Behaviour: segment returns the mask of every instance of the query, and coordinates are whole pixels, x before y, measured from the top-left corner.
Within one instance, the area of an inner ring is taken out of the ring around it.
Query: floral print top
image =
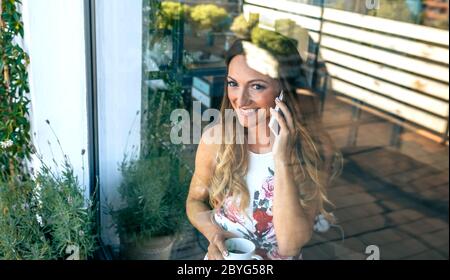
[[[250,195],[250,205],[243,214],[239,209],[238,203],[234,202],[231,197],[227,198],[221,208],[215,211],[214,216],[215,222],[226,231],[232,232],[238,236],[253,241],[257,248],[256,253],[265,259],[272,260],[297,259],[301,259],[301,254],[296,257],[284,257],[279,254],[278,247],[273,222],[273,200],[275,180],[274,173],[274,165],[272,153],[262,154],[256,154],[249,151],[249,165],[248,172],[245,178]]]

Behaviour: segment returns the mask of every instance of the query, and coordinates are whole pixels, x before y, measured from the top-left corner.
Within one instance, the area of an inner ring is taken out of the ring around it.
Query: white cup
[[[228,251],[229,255],[224,260],[264,260],[261,256],[255,254],[256,247],[253,242],[243,238],[233,238],[225,240],[225,245]]]

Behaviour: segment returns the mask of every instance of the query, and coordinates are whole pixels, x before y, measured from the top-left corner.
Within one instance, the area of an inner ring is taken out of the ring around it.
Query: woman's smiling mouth
[[[255,114],[258,110],[257,108],[245,109],[240,108],[238,111],[240,115],[244,116],[245,117],[251,116],[251,115]]]

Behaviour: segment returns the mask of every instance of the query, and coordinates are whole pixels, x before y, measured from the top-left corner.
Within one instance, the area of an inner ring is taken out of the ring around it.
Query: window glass
[[[235,236],[253,242],[246,247],[242,240],[222,244],[232,251],[240,249],[267,259],[448,259],[448,193],[448,22],[435,20],[431,14],[448,14],[448,2],[426,1],[381,1],[372,7],[368,1],[323,1],[324,11],[320,9],[321,1],[204,1],[160,1],[148,0],[127,2],[99,0],[97,6],[97,39],[99,91],[100,180],[102,204],[102,238],[119,259],[193,259],[218,258],[208,245]],[[270,115],[282,90],[288,113],[278,116],[287,120],[288,142],[276,141],[275,130],[257,134],[269,127]],[[246,255],[236,251],[231,257]],[[404,29],[404,22],[415,23]],[[215,133],[209,139],[206,131]]]

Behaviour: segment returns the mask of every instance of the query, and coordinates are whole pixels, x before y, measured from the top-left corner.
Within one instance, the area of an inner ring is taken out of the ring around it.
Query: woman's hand
[[[293,117],[289,109],[285,103],[281,101],[277,97],[276,103],[279,107],[283,115],[271,108],[270,109],[271,114],[275,117],[279,124],[280,128],[278,136],[275,136],[275,140],[273,146],[272,151],[276,165],[281,164],[290,164],[290,155],[294,152],[295,138],[295,130],[294,126]]]
[[[207,254],[208,260],[225,260],[223,259],[229,255],[228,251],[225,245],[225,240],[226,240],[230,238],[237,237],[233,234],[222,230],[218,230],[220,231],[215,232],[209,240],[210,242],[208,249],[208,253]]]

